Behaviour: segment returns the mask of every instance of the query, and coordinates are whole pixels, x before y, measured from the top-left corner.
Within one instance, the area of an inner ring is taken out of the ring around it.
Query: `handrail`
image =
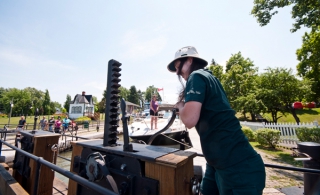
[[[173,114],[172,112],[172,116],[168,123],[165,127],[154,134],[148,139],[147,144],[150,145],[157,136],[168,129],[173,123],[176,117],[177,108],[176,110],[176,108],[172,110]]]
[[[293,167],[285,166],[270,164],[266,164],[265,162],[265,167],[275,168],[287,170],[291,170],[301,172],[316,174],[320,174],[320,170],[307,168],[303,168]],[[204,157],[204,155],[200,153],[197,153],[197,156],[202,157]]]
[[[56,165],[49,162],[45,160],[41,157],[38,157],[25,151],[18,148],[2,140],[0,140],[0,142],[4,144],[22,154],[34,160],[42,165],[44,165],[66,177],[73,180],[78,183],[95,191],[101,194],[112,195],[117,195],[116,193],[97,184],[89,181],[71,172],[61,168]],[[35,193],[37,193],[37,190],[35,190]]]

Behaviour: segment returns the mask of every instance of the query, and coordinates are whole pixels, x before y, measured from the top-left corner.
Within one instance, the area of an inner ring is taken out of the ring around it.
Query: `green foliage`
[[[260,75],[259,80],[259,89],[257,93],[259,99],[261,99],[264,104],[267,108],[267,112],[271,114],[273,122],[277,122],[278,118],[278,112],[283,114],[291,108],[291,104],[297,100],[302,99],[301,95],[302,86],[307,89],[307,83],[301,81],[296,78],[293,74],[291,69],[281,68],[268,68],[266,72]],[[310,89],[309,91],[304,91],[304,95],[310,93]]]
[[[303,44],[302,42],[302,47],[296,51],[297,57],[297,58],[300,62],[297,66],[298,74],[304,78],[312,79],[313,81],[311,86],[311,91],[314,92],[309,99],[309,101],[315,101],[319,102],[320,100],[320,54],[319,50],[320,46],[320,27],[318,27],[318,29],[309,33],[306,32],[304,36],[302,38]]]
[[[80,117],[75,120],[76,124],[79,125],[83,124],[87,122],[90,123],[91,121],[91,119],[85,116],[81,117]]]
[[[50,103],[50,99],[49,90],[48,92],[47,88],[44,96],[44,100],[42,106],[44,108],[44,112],[43,114],[47,115],[51,113],[50,110],[51,110]]]
[[[255,141],[255,136],[256,136],[254,131],[249,127],[245,126],[242,126],[242,130],[245,135],[249,141]]]
[[[65,111],[62,112],[68,112],[69,113],[70,104],[71,100],[71,96],[68,94],[67,94],[65,103],[64,104]]]
[[[126,100],[132,103],[139,105],[139,99],[137,91],[135,86],[131,86],[129,92],[128,99]]]
[[[9,116],[6,114],[1,113],[0,116],[2,118],[7,118]]]
[[[98,112],[99,109],[98,106],[99,103],[98,102],[97,97],[93,96],[92,97],[94,105],[94,112]]]
[[[156,94],[157,95],[157,99],[158,101],[162,101],[161,97],[158,92],[156,86],[155,88],[152,84],[152,86],[150,86],[146,89],[145,96],[145,100],[149,102],[151,101],[151,98],[153,94]]]
[[[240,51],[237,53],[232,55],[228,61],[227,60],[226,68],[226,72],[227,72],[235,65],[240,65],[242,68],[242,72],[244,73],[249,72],[253,70],[257,71],[256,67],[255,69],[254,66],[253,61],[250,60],[250,58],[246,58],[246,60],[242,55]]]
[[[315,128],[317,127],[312,128],[302,127],[296,129],[296,133],[299,140],[299,141],[304,142],[315,142],[320,143],[320,128]]]
[[[275,148],[278,143],[279,143],[280,137],[280,131],[278,130],[269,129],[265,128],[261,128],[263,129],[258,129],[256,132],[256,139],[258,143],[264,146],[266,146],[270,147]]]
[[[251,12],[257,19],[258,23],[262,26],[267,25],[270,21],[273,15],[278,13],[277,9],[289,6],[293,8],[291,12],[293,18],[295,22],[291,31],[294,32],[301,28],[303,26],[310,28],[313,30],[319,26],[320,26],[320,1],[316,0],[307,1],[305,0],[254,0],[254,6]]]
[[[119,93],[120,97],[125,99],[126,100],[127,100],[129,95],[130,91],[124,87],[121,86],[120,88],[119,86],[120,94]]]
[[[223,85],[231,105],[234,110],[244,113],[249,112],[253,117],[257,113],[264,112],[266,109],[262,101],[256,98],[257,94],[256,92],[257,84],[257,76],[258,69],[254,68],[254,64],[249,58],[245,59],[241,54],[241,52],[239,52],[231,56],[226,65],[226,73],[223,77],[222,85]]]
[[[212,71],[212,73],[215,77],[219,79],[220,82],[224,81],[223,80],[223,74],[224,76],[223,71],[223,66],[222,66],[218,64],[212,64],[207,68]]]
[[[105,98],[101,98],[103,99],[98,103],[98,112],[103,113],[105,112],[105,107],[106,101],[105,103]]]
[[[59,117],[62,119],[66,117],[66,114],[63,113],[59,114],[55,114],[51,116],[54,116],[55,120],[56,119]]]

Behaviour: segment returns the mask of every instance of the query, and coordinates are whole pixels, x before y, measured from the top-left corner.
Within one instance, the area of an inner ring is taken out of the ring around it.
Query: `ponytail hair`
[[[185,58],[178,59],[180,60],[180,64],[183,64],[179,66],[177,74],[178,75],[178,79],[180,82],[182,86],[182,88],[179,94],[178,101],[179,102],[184,101],[185,95],[185,84],[183,80],[181,78],[181,71],[184,64],[187,60],[188,59],[187,57]],[[201,64],[197,58],[191,58],[193,59],[189,69],[189,71],[188,69],[189,75],[194,71],[201,69],[203,69],[203,65]]]

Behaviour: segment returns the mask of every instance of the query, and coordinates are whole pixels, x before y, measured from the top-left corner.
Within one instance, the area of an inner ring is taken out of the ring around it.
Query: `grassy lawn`
[[[255,150],[263,152],[276,158],[277,159],[276,161],[290,164],[291,165],[297,167],[303,167],[302,161],[295,161],[293,156],[292,155],[292,151],[286,149],[280,148],[275,148],[277,149],[271,148],[269,148],[261,146],[258,142],[250,142],[250,143],[254,148]]]
[[[18,117],[11,117],[10,120],[10,129],[15,129],[18,124],[18,123],[21,118],[20,116]],[[32,130],[33,129],[34,121],[34,116],[29,116],[26,118],[27,128],[28,130]],[[0,117],[0,129],[2,129],[5,124],[8,124],[9,118],[5,118],[4,116],[4,118]],[[42,119],[42,115],[41,117],[39,117],[38,116],[37,125],[38,125],[40,121],[40,118]]]
[[[311,122],[316,121],[320,122],[320,108],[316,108],[310,109],[306,108],[308,109],[296,110],[297,115],[299,118],[301,122]],[[283,115],[282,113],[278,112],[278,117],[280,117],[277,122],[281,123],[282,122],[296,122],[291,113],[288,112]],[[240,119],[238,120],[245,121],[245,120],[250,121],[251,119],[251,117],[249,113],[246,114],[247,119],[245,119],[243,115],[241,113],[237,113],[236,116]],[[270,115],[269,113],[261,115],[265,118],[270,121],[272,121],[272,117],[271,114]]]

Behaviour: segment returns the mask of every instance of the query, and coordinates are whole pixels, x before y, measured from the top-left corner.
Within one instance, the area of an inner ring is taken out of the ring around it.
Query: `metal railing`
[[[29,158],[34,160],[36,162],[37,168],[35,176],[35,183],[33,187],[35,195],[38,193],[38,183],[40,172],[41,166],[43,165],[53,170],[70,179],[71,179],[81,185],[102,194],[111,195],[116,195],[116,193],[97,184],[89,181],[71,172],[61,168],[56,165],[49,162],[45,160],[41,157],[38,157],[25,151],[14,146],[2,140],[0,140],[0,142],[15,150],[21,154]]]
[[[293,167],[285,166],[270,164],[266,164],[265,162],[265,167],[276,168],[280,169],[289,170],[301,172],[308,173],[316,174],[320,174],[320,170],[316,169],[303,168]],[[197,156],[202,157],[204,157],[204,155],[200,153],[197,153]]]

